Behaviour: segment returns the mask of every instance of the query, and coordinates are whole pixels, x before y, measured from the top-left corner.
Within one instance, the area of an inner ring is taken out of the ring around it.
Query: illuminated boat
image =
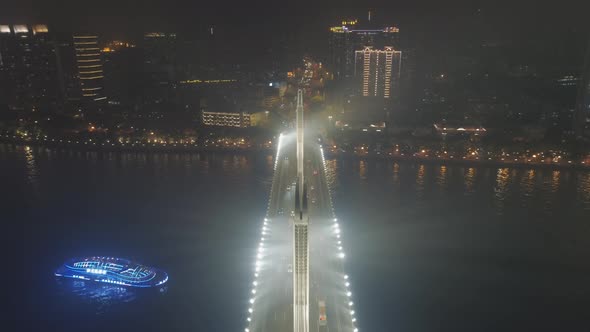
[[[56,270],[54,274],[57,277],[69,278],[99,282],[116,285],[147,288],[160,286],[164,284],[168,281],[168,276],[166,272],[139,264],[126,259],[111,257],[104,257],[98,256],[79,259],[73,259],[67,262]]]

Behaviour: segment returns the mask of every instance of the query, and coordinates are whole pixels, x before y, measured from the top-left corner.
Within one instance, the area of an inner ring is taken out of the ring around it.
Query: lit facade
[[[113,257],[88,257],[80,259],[73,259],[67,262],[55,271],[54,276],[62,278],[68,278],[98,282],[116,285],[145,288],[161,286],[165,284],[168,280],[168,276],[166,272],[150,267],[148,267],[126,259]]]
[[[203,111],[202,114],[202,123],[208,126],[233,127],[239,127],[237,128],[251,127],[250,114],[242,112],[243,113],[235,112],[225,112]]]
[[[82,100],[88,103],[92,104],[101,102],[105,102],[107,98],[104,93],[104,75],[102,58],[97,35],[82,34],[73,36],[73,45],[75,54],[75,58],[80,88]]]
[[[381,49],[374,49],[371,47],[365,47],[364,49],[355,51],[355,70],[354,75],[357,81],[361,96],[366,97],[378,97],[388,99],[397,96],[397,89],[399,85],[399,81],[401,69],[401,51],[396,51],[392,46],[388,46]]]

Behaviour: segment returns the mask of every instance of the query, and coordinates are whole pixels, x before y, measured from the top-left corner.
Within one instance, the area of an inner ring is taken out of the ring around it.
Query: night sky
[[[285,30],[311,37],[319,29],[324,29],[344,16],[365,17],[368,8],[373,8],[377,20],[401,26],[403,32],[410,33],[415,41],[430,41],[442,38],[459,38],[475,29],[500,36],[512,36],[531,39],[534,35],[566,31],[570,29],[589,29],[584,16],[590,8],[588,2],[582,0],[550,1],[446,1],[431,0],[413,1],[286,1],[221,1],[155,0],[133,1],[106,0],[100,1],[60,0],[56,1],[22,0],[18,1],[3,1],[0,21],[14,23],[25,21],[46,22],[59,29],[85,29],[94,30],[117,38],[154,29],[192,32],[211,24],[243,33],[257,32],[270,37]]]
[[[290,63],[305,54],[324,61],[328,50],[328,27],[337,24],[342,18],[355,17],[365,21],[369,8],[373,13],[373,23],[378,27],[395,25],[401,29],[402,48],[415,48],[420,69],[425,69],[446,55],[465,54],[471,47],[488,42],[500,42],[510,47],[505,53],[514,58],[512,63],[530,63],[542,67],[560,63],[580,64],[590,33],[590,24],[584,15],[590,11],[590,2],[580,0],[548,1],[438,1],[432,0],[410,1],[292,1],[216,1],[160,0],[126,1],[108,0],[98,1],[62,0],[54,1],[24,0],[20,1],[4,1],[0,15],[0,23],[47,23],[52,31],[63,36],[70,36],[72,32],[99,33],[104,40],[119,39],[138,41],[144,32],[151,31],[176,32],[185,37],[206,35],[213,25],[217,41],[232,53],[234,63],[267,63],[269,58],[264,56],[277,51],[280,59]],[[285,54],[295,54],[287,60]],[[422,55],[427,58],[418,59]]]

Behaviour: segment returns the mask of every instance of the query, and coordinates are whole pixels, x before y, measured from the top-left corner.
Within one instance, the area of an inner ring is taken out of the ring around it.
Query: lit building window
[[[101,55],[99,46],[98,45],[98,36],[94,35],[77,35],[73,37],[75,49],[75,54],[78,72],[78,77],[80,81],[81,91],[82,98],[89,103],[93,103],[106,100],[106,98],[103,94],[103,68]]]
[[[386,47],[383,49],[374,49],[371,47],[365,47],[364,49],[355,51],[355,74],[359,79],[361,95],[365,97],[374,97],[391,98],[393,94],[393,89],[399,81],[401,66],[401,51],[394,50],[393,47]]]
[[[249,127],[251,124],[251,118],[250,114],[246,113],[232,113],[220,112],[202,111],[202,118],[203,124],[210,126],[235,127]]]
[[[28,29],[26,25],[14,25],[13,28],[13,30],[15,34],[22,33],[28,33],[29,30]]]

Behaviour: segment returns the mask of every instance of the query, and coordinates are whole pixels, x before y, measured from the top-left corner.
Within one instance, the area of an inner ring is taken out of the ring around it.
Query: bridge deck
[[[269,231],[265,238],[265,249],[258,277],[252,319],[248,327],[249,331],[274,332],[293,331],[293,278],[291,270],[292,258],[292,225],[290,214],[294,207],[294,185],[297,174],[295,136],[285,136],[279,153],[269,201],[268,220]],[[307,183],[310,220],[310,331],[335,331],[350,332],[354,330],[342,265],[342,259],[338,256],[339,250],[338,238],[334,226],[332,205],[319,145],[309,142],[305,148],[305,178]],[[327,325],[323,326],[319,325],[319,310],[318,303],[322,299],[326,304]]]

